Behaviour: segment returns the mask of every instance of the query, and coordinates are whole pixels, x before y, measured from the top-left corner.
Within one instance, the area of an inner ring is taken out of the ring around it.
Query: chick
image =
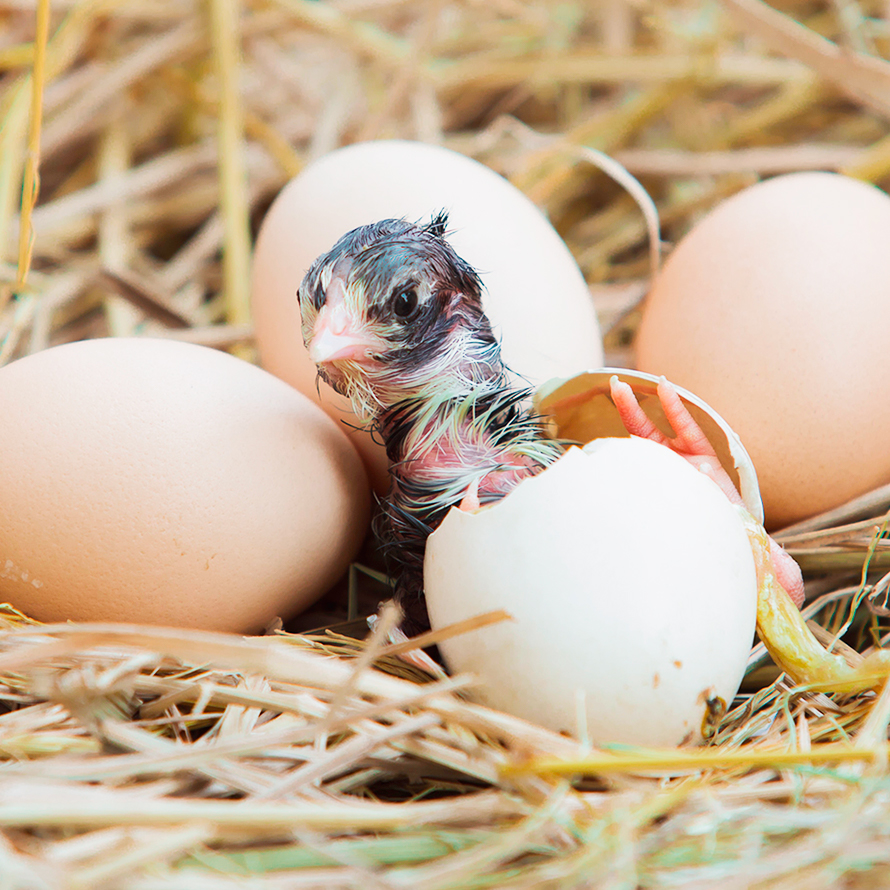
[[[481,305],[482,285],[477,273],[457,255],[446,239],[447,217],[441,213],[424,226],[401,220],[386,220],[352,230],[312,264],[299,289],[303,339],[322,376],[334,389],[350,398],[356,411],[385,445],[390,463],[391,489],[384,502],[376,530],[387,555],[398,598],[410,613],[421,592],[425,540],[451,507],[464,501],[485,504],[505,495],[520,480],[543,469],[559,457],[562,446],[545,436],[526,406],[531,391],[515,387],[509,380],[497,340]]]

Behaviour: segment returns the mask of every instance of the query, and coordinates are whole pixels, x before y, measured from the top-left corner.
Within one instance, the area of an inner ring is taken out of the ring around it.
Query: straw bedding
[[[715,3],[392,0],[207,0],[0,0],[0,363],[69,339],[134,333],[176,337],[252,355],[248,276],[251,237],[272,197],[308,160],[344,142],[394,136],[444,143],[502,171],[548,213],[579,261],[597,303],[610,364],[628,364],[648,269],[647,225],[629,195],[593,167],[576,162],[581,144],[605,151],[639,178],[658,206],[665,240],[677,240],[708,207],[762,176],[793,169],[833,169],[890,187],[890,10],[885,3],[733,0]],[[756,647],[742,694],[700,747],[667,752],[598,748],[558,735],[473,703],[472,678],[424,674],[394,657],[385,640],[389,612],[366,642],[328,633],[243,638],[142,627],[41,626],[7,608],[0,637],[0,885],[5,888],[668,887],[881,887],[890,884],[889,691],[842,697],[792,688]],[[813,618],[826,639],[843,630],[842,653],[853,663],[885,635],[888,487],[778,537],[806,569]],[[312,613],[316,626],[345,616],[334,595]]]

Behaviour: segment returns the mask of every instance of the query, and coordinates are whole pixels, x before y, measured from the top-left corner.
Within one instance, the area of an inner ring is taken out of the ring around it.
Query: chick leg
[[[742,505],[741,496],[720,464],[715,451],[698,425],[689,413],[672,384],[662,377],[657,387],[657,393],[666,417],[676,435],[672,438],[663,434],[645,414],[638,403],[631,387],[614,376],[610,380],[611,397],[629,434],[649,439],[673,450],[714,481],[734,505]],[[794,603],[800,608],[804,600],[804,586],[800,568],[791,556],[784,551],[773,538],[769,536],[770,556],[777,579]]]
[[[474,479],[468,488],[464,496],[459,505],[459,509],[464,511],[471,512],[479,509],[481,505],[479,497],[479,479]]]

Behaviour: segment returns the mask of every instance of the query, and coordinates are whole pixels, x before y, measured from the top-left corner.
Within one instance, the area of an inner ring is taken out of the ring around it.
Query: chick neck
[[[532,390],[511,385],[498,350],[495,361],[489,361],[483,376],[476,366],[477,379],[460,376],[461,386],[453,386],[432,396],[405,398],[378,416],[376,427],[386,447],[393,484],[392,496],[403,508],[433,524],[449,508],[461,502],[469,489],[478,493],[479,502],[486,503],[503,497],[525,477],[533,475],[554,461],[562,452],[561,446],[544,435],[537,420],[527,406]]]

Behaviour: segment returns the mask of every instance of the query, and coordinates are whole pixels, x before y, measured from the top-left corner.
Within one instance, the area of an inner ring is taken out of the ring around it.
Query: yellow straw
[[[576,759],[542,757],[504,765],[501,769],[502,775],[556,775],[686,771],[687,770],[772,768],[776,769],[857,762],[870,762],[886,757],[888,748],[887,744],[879,744],[870,749],[859,749],[844,745],[827,744],[808,751],[780,750],[744,750],[726,751],[717,749],[635,752],[616,754],[600,753]]]
[[[31,227],[31,217],[39,191],[39,168],[43,86],[45,81],[45,69],[50,13],[50,0],[39,0],[36,13],[36,28],[33,63],[29,132],[24,175],[20,222],[17,274],[15,289],[18,293],[24,289],[30,265],[33,243],[33,235]],[[0,308],[1,310],[10,296],[6,294],[0,294]]]
[[[220,87],[220,111],[218,125],[218,140],[221,207],[225,232],[223,262],[223,275],[228,322],[243,323],[250,320],[249,289],[250,241],[246,167],[244,156],[244,115],[238,89],[240,68],[239,25],[240,3],[236,0],[211,0],[210,9],[213,47]]]

